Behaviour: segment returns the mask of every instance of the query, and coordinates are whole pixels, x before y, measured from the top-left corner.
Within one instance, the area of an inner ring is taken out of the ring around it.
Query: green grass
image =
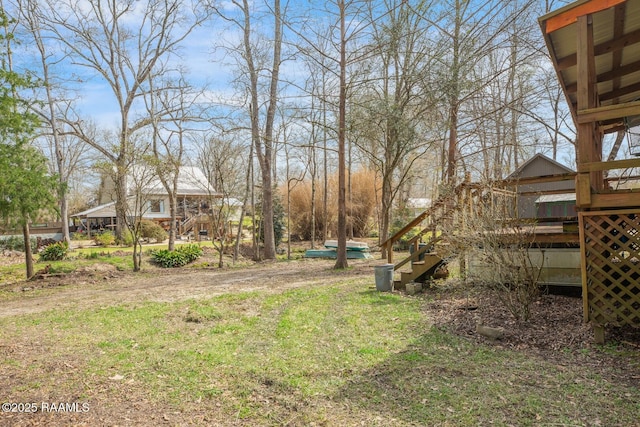
[[[146,303],[82,310],[53,311],[42,314],[0,319],[0,350],[9,343],[31,347],[33,354],[26,358],[0,351],[0,374],[21,373],[3,392],[7,401],[29,400],[35,391],[83,396],[94,405],[129,405],[128,396],[140,397],[169,412],[186,414],[202,408],[219,411],[201,425],[226,423],[233,419],[245,425],[310,425],[436,425],[471,426],[487,424],[504,425],[635,425],[640,414],[640,391],[623,383],[616,383],[583,366],[562,366],[520,353],[478,345],[432,327],[424,313],[421,300],[371,291],[371,279],[361,279],[332,286],[319,286],[272,294],[255,292],[173,303]],[[74,369],[50,375],[51,370],[72,362]],[[109,380],[121,375],[121,382]],[[108,394],[96,392],[108,388]],[[124,398],[122,387],[128,388]]]

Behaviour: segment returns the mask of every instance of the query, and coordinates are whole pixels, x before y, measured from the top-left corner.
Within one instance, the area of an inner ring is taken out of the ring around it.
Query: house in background
[[[177,231],[180,236],[189,233],[207,235],[211,231],[199,233],[202,230],[207,230],[208,216],[212,199],[220,199],[222,195],[217,193],[204,174],[199,168],[191,166],[183,166],[179,171],[177,190]],[[170,205],[169,196],[159,178],[153,177],[144,180],[144,184],[135,184],[142,181],[140,177],[149,170],[137,169],[127,179],[127,192],[133,212],[136,193],[142,194],[143,206],[139,210],[142,219],[154,221],[167,230],[170,226]],[[90,234],[99,230],[114,228],[116,224],[115,201],[115,186],[112,177],[104,176],[101,183],[99,194],[99,205],[71,216],[74,221],[87,230]]]
[[[516,186],[518,217],[526,219],[543,218],[576,217],[575,204],[575,182],[572,178],[562,181],[533,183]],[[573,170],[542,154],[538,153],[523,164],[506,179],[516,181],[521,178],[546,177],[564,175],[571,176],[575,174]]]

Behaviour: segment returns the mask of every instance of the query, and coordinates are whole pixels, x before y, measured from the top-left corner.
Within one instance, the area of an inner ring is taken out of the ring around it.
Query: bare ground
[[[349,269],[342,271],[332,270],[335,261],[309,259],[286,263],[266,262],[239,269],[212,268],[196,269],[191,268],[173,269],[152,268],[136,274],[118,271],[111,264],[97,264],[60,277],[48,277],[44,279],[0,286],[0,290],[14,292],[16,297],[0,303],[0,317],[41,312],[56,308],[84,308],[142,301],[168,302],[203,297],[209,297],[232,292],[262,291],[277,292],[318,282],[318,276],[327,284],[364,275],[373,275],[373,266],[380,260],[351,260]],[[49,291],[33,293],[44,289]]]

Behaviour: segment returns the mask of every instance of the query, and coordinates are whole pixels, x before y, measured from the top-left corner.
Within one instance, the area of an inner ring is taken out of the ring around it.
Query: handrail
[[[386,245],[390,241],[396,241],[414,227],[423,221],[427,217],[431,214],[431,207],[420,214],[400,230],[386,240],[380,244],[381,247]]]
[[[436,243],[443,239],[440,237],[433,239],[429,240],[425,246],[415,251],[408,257],[398,263],[394,267],[394,271],[400,268],[410,261],[414,261],[419,258],[420,255],[425,253]]]
[[[577,173],[573,172],[539,177],[527,177],[516,179],[497,180],[485,185],[470,182],[468,177],[451,191],[435,200],[432,205],[417,216],[400,230],[379,245],[386,250],[388,263],[393,263],[393,245],[416,226],[426,219],[430,218],[429,224],[407,242],[416,249],[411,255],[394,266],[394,271],[417,258],[427,249],[418,249],[418,243],[428,231],[433,233],[428,240],[429,247],[444,238],[436,235],[442,221],[456,221],[457,212],[462,212],[461,225],[464,229],[466,213],[472,215],[477,208],[478,202],[482,205],[482,200],[491,200],[497,196],[517,197],[517,192],[507,190],[507,188],[521,185],[570,180],[575,179]],[[538,223],[545,223],[554,220],[572,221],[574,217],[557,217],[559,218],[538,219]],[[501,218],[505,222],[515,220],[515,218]],[[538,191],[539,196],[547,193],[544,191]],[[550,194],[555,194],[557,191],[551,189]]]

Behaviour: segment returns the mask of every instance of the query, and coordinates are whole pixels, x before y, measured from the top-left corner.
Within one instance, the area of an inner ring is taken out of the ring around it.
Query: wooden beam
[[[578,166],[584,163],[602,161],[602,134],[596,129],[595,120],[580,123],[580,111],[587,109],[594,109],[598,107],[594,49],[593,20],[591,15],[582,15],[577,18],[576,44],[577,66],[577,95],[578,119],[576,149]],[[591,203],[587,190],[591,187],[597,191],[604,188],[603,172],[599,172],[592,172],[588,175],[579,174],[576,183],[576,190],[577,206],[586,207]]]
[[[620,131],[625,131],[626,129],[626,125],[625,127],[624,122],[619,119],[614,120],[616,121],[608,121],[604,123],[600,123],[600,130],[605,134],[609,134],[616,133]]]
[[[391,245],[397,240],[405,234],[414,227],[419,224],[432,213],[431,208],[429,208],[417,216],[413,220],[392,236],[387,239],[380,244],[381,247],[386,245],[391,241]]]
[[[640,42],[640,30],[635,30],[617,39],[610,40],[599,44],[594,47],[594,55],[598,56],[616,51]],[[558,72],[577,65],[577,54],[570,54],[565,57],[556,60]]]
[[[614,65],[610,71],[597,75],[597,83],[602,83],[606,82],[610,80],[618,79],[627,75],[635,72],[640,71],[640,61],[636,61],[634,62],[623,66],[615,67]],[[577,84],[575,83],[573,84],[567,85],[566,89],[568,93],[575,93],[577,89]],[[623,51],[620,50],[615,52],[619,54]],[[619,86],[614,89],[619,89]]]
[[[634,83],[629,85],[623,86],[617,89],[604,93],[600,95],[600,99],[602,102],[607,101],[627,95],[637,93],[635,92],[640,92],[640,83]],[[634,96],[635,99],[638,96]]]
[[[610,209],[631,208],[640,207],[640,190],[618,190],[614,192],[599,194],[591,194],[591,203],[590,207],[596,209]]]
[[[624,27],[626,11],[626,3],[623,3],[616,6],[614,10],[614,39],[621,38],[624,34]],[[612,72],[622,68],[622,50],[616,50],[612,56],[611,68]],[[620,88],[622,76],[616,75],[611,77],[607,77],[607,80],[612,80],[612,91],[616,91]],[[618,103],[619,99],[614,99],[614,103]],[[619,149],[619,144],[617,148]]]
[[[577,6],[551,17],[546,21],[545,30],[546,34],[548,34],[559,29],[575,23],[580,16],[591,14],[607,9],[621,3],[627,0],[593,0]]]
[[[522,192],[517,195],[521,196],[537,196],[548,195],[571,194],[575,194],[575,190],[559,189],[561,190],[546,190],[530,191]]]
[[[534,242],[536,244],[579,244],[579,233],[566,233],[535,233]]]
[[[594,108],[586,108],[577,110],[578,121],[578,125],[583,124],[588,124],[606,120],[617,119],[640,114],[640,101],[635,101],[626,103]]]
[[[576,177],[576,205],[580,208],[586,208],[590,207],[592,202],[591,197],[591,190],[590,179],[589,174],[578,174]]]
[[[624,169],[640,167],[640,158],[635,158],[633,159],[629,159],[606,162],[591,162],[580,164],[578,167],[579,173],[586,173],[609,170],[620,169]]]
[[[579,233],[580,245],[579,243],[581,258],[581,270],[582,288],[583,310],[583,319],[584,323],[588,323],[590,314],[589,307],[589,297],[587,277],[587,260],[585,239],[584,220],[584,214],[579,212],[578,214],[579,226]]]

